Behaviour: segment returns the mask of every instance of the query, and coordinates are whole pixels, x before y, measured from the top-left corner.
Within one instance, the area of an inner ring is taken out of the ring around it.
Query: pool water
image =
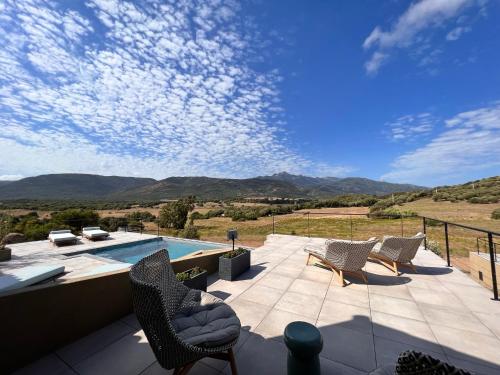
[[[161,249],[167,249],[169,253],[170,259],[175,259],[196,251],[222,248],[226,246],[209,242],[181,240],[166,238],[161,239],[145,242],[125,244],[102,249],[95,253],[95,255],[123,262],[134,264],[136,263],[144,257],[153,253]]]

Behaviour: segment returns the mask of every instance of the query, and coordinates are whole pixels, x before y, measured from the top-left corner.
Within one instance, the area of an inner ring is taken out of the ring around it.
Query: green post
[[[284,332],[284,342],[288,349],[287,366],[287,371],[288,375],[300,375],[304,374],[311,375],[321,375],[319,355],[323,347],[323,342],[322,337],[318,329],[313,325],[309,323],[300,321],[296,321],[287,325]]]

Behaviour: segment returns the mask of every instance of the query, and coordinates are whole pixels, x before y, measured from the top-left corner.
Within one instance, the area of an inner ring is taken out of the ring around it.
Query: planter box
[[[204,271],[187,280],[182,281],[183,284],[188,287],[192,289],[196,289],[201,290],[206,292],[207,288],[207,277],[208,273],[205,269]],[[193,269],[188,269],[190,270],[183,271],[186,273],[191,273]]]
[[[224,258],[222,255],[219,259],[219,278],[225,280],[231,281],[250,268],[250,251],[247,251],[233,258]]]
[[[0,262],[5,261],[11,260],[11,249],[6,247],[4,248],[0,248]]]

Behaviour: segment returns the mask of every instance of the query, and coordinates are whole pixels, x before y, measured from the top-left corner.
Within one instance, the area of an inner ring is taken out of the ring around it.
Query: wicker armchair
[[[344,277],[344,273],[350,273],[361,278],[366,283],[367,279],[362,269],[365,265],[369,254],[377,242],[377,238],[371,238],[367,241],[331,240],[327,240],[324,247],[317,248],[309,246],[303,250],[308,253],[307,263],[308,265],[311,257],[316,258],[324,265],[330,269],[339,276],[341,285],[345,287]]]
[[[138,320],[160,365],[166,369],[175,369],[173,374],[186,374],[197,361],[205,357],[210,357],[230,362],[232,373],[237,374],[235,361],[232,349],[238,340],[241,324],[233,310],[221,300],[205,292],[188,288],[178,281],[170,263],[167,250],[161,250],[144,258],[132,267],[130,273],[132,288],[133,307]]]
[[[425,235],[421,233],[417,233],[414,237],[399,237],[385,236],[381,245],[380,246],[376,246],[370,254],[370,259],[378,261],[399,276],[398,266],[406,266],[411,268],[416,273],[416,269],[412,263],[412,261],[425,237]]]

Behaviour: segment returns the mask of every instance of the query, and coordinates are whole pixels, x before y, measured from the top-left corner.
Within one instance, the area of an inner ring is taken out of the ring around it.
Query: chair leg
[[[339,272],[340,282],[342,287],[345,287],[344,276],[343,277],[343,272],[341,269]]]
[[[231,369],[232,375],[236,375],[238,374],[237,369],[235,357],[232,349],[231,347],[228,351],[229,360]]]
[[[194,365],[197,362],[192,362],[182,367],[174,369],[173,375],[186,375]]]
[[[311,259],[311,254],[309,253],[307,258],[306,265],[309,265],[310,257]]]
[[[392,264],[393,269],[397,277],[398,275],[399,277],[398,266],[397,262],[393,261]]]

